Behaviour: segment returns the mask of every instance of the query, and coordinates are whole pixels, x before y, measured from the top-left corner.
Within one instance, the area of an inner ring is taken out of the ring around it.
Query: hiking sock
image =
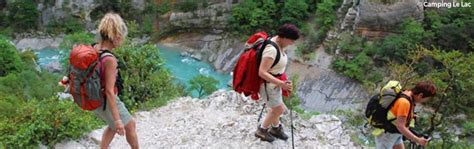
[[[279,121],[277,125],[272,124],[270,125],[274,128],[276,128],[280,127],[281,124],[280,123]]]

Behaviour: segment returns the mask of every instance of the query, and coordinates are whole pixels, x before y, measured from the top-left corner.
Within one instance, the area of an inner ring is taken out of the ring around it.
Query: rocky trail
[[[261,108],[260,104],[242,97],[234,92],[224,91],[218,91],[208,97],[208,99],[202,100],[189,97],[181,97],[165,106],[149,111],[136,112],[134,116],[137,121],[137,130],[140,146],[143,148],[173,147],[171,148],[291,148],[291,138],[287,141],[277,140],[271,143],[261,141],[253,136],[257,126],[257,118]],[[336,116],[323,114],[311,117],[309,120],[304,120],[294,113],[295,135],[295,144],[296,148],[356,148],[348,135],[341,126],[342,122]],[[97,148],[100,141],[102,132],[104,128],[92,132],[78,140],[69,140],[56,145],[56,148]],[[124,136],[117,136],[111,144],[111,148],[129,148]],[[289,128],[289,112],[282,119],[285,128]],[[286,129],[287,134],[290,134],[290,130]]]

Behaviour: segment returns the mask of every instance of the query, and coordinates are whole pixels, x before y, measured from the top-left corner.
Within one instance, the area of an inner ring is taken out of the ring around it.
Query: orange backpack
[[[113,55],[108,52],[100,52],[90,45],[78,45],[73,48],[70,54],[69,61],[70,65],[68,69],[69,85],[69,93],[73,96],[74,102],[84,110],[94,110],[101,106],[105,109],[106,102],[101,83],[101,78],[99,66],[100,60],[102,57]]]

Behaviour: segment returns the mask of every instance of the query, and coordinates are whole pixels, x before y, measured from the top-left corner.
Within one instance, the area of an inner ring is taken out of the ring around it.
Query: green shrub
[[[337,0],[323,0],[322,2],[317,5],[316,14],[316,24],[320,26],[320,28],[330,28],[335,23],[336,19],[336,14],[334,13],[335,11],[339,6],[340,5],[336,5],[340,2]]]
[[[322,2],[317,5],[316,11],[315,22],[318,26],[318,31],[316,35],[317,39],[316,42],[318,43],[322,43],[326,37],[327,32],[330,30],[336,21],[337,20],[336,11],[339,6],[340,0],[323,0]]]
[[[332,65],[335,70],[342,73],[347,76],[356,80],[360,81],[364,81],[368,71],[372,67],[370,67],[373,63],[370,57],[369,57],[363,52],[362,52],[356,56],[352,59],[350,60],[346,60],[341,58],[337,58],[333,63]]]
[[[148,0],[147,3],[150,3],[146,5],[144,12],[146,14],[164,14],[170,11],[172,7],[169,1],[167,0],[162,1],[160,4],[155,4],[154,0]]]
[[[432,38],[432,33],[428,31],[425,31],[421,23],[411,18],[407,18],[399,27],[401,32],[400,34],[393,34],[386,37],[380,42],[379,42],[377,51],[378,54],[387,60],[394,60],[400,62],[404,62],[410,50],[415,49],[417,45],[422,44],[424,40]]]
[[[142,35],[148,35],[153,33],[153,16],[149,15],[147,15],[142,23],[143,24],[138,24],[136,20],[126,21],[126,22],[128,29],[128,36],[132,38],[144,36]]]
[[[195,91],[197,93],[198,97],[198,98],[202,98],[204,96],[208,95],[212,93],[218,89],[218,80],[214,79],[213,77],[207,76],[201,74],[189,80],[190,88],[189,86],[189,91],[191,92]]]
[[[4,49],[0,51],[0,63],[1,61],[0,69],[2,74],[0,77],[0,96],[9,96],[16,99],[25,101],[32,98],[42,99],[45,98],[50,97],[55,94],[56,91],[58,91],[57,76],[54,75],[47,72],[37,72],[35,68],[35,64],[32,59],[37,59],[33,52],[29,51],[30,52],[19,53],[14,46],[4,40],[0,40],[0,48]]]
[[[185,12],[193,11],[198,9],[198,2],[195,0],[184,0],[183,2],[177,3],[175,7],[179,10]]]
[[[289,78],[289,79],[292,83],[292,87],[294,91],[295,92],[290,92],[290,93],[289,97],[285,97],[289,99],[290,100],[284,100],[284,103],[286,106],[287,107],[294,110],[295,111],[301,114],[306,112],[304,110],[298,107],[300,105],[301,101],[301,100],[298,96],[296,90],[298,87],[299,80],[299,76],[297,75],[295,75]]]
[[[128,36],[133,38],[134,37],[138,37],[140,35],[139,26],[135,20],[129,20],[131,21],[126,21],[126,23],[128,30]]]
[[[37,22],[39,15],[39,13],[36,7],[36,3],[32,0],[24,0],[20,1],[11,1],[13,2],[7,4],[8,16],[7,15],[9,25],[13,27],[16,31],[20,32],[25,31],[32,29],[35,29],[37,26]]]
[[[7,36],[3,34],[0,33],[0,40],[10,41],[8,40],[10,40],[9,36]]]
[[[14,32],[13,28],[10,26],[8,26],[4,27],[0,26],[0,35],[8,37],[12,36]]]
[[[249,34],[254,32],[258,30],[273,30],[278,24],[273,19],[277,9],[275,2],[272,0],[254,1],[256,0],[246,0],[232,7],[231,14],[229,21],[230,26],[234,31],[235,33],[240,34]]]
[[[313,60],[315,57],[314,51],[316,50],[319,38],[318,36],[318,32],[316,29],[315,25],[312,23],[307,22],[307,23],[302,26],[301,30],[301,34],[303,34],[305,40],[304,40],[302,44],[297,45],[297,56],[302,57],[304,61],[305,60]]]
[[[143,103],[145,103],[143,108],[150,108],[164,105],[169,101],[184,94],[183,86],[173,84],[173,78],[171,74],[164,66],[164,62],[160,55],[157,46],[150,44],[140,46],[127,43],[114,51],[117,55],[119,59],[125,65],[120,68],[122,77],[123,77],[125,84],[124,94],[122,98],[128,108],[135,111]]]
[[[465,122],[463,125],[463,129],[464,128],[466,134],[468,134],[472,136],[474,135],[474,121],[467,121],[469,122]]]
[[[154,16],[150,15],[147,15],[144,20],[141,26],[143,27],[141,27],[142,31],[142,34],[147,34],[149,35],[153,33],[154,31]]]
[[[474,16],[474,9],[467,7],[462,8],[454,9],[448,9],[444,11],[429,10],[424,12],[425,18],[423,23],[426,29],[432,31],[434,34],[433,39],[429,39],[430,43],[424,46],[431,46],[431,44],[438,46],[443,49],[448,50],[459,50],[465,52],[470,52],[474,51],[474,48],[465,43],[467,43],[473,40],[474,34],[471,29],[474,25],[474,21],[471,16]],[[474,2],[471,0],[470,3]]]
[[[36,72],[36,70],[25,70],[18,73],[12,73],[4,77],[0,77],[0,95],[9,95],[13,97],[18,100],[22,100],[26,101],[26,100],[34,98],[41,99],[50,97],[56,94],[56,92],[60,91],[60,87],[57,84],[59,76],[54,75],[47,72]]]
[[[55,20],[49,23],[46,28],[46,31],[49,33],[57,34],[62,33],[67,33],[65,34],[80,32],[85,32],[85,25],[80,19],[72,17],[67,17],[67,18],[60,20]]]
[[[363,51],[370,51],[370,50],[372,47],[368,44],[367,39],[359,36],[349,35],[351,34],[342,34],[341,37],[341,41],[339,42],[340,52],[342,54],[347,54],[352,55],[357,54]]]
[[[468,139],[462,140],[454,141],[455,136],[453,134],[449,134],[445,133],[447,134],[440,134],[443,136],[442,139],[435,139],[431,140],[426,148],[429,149],[469,149],[473,149],[474,147],[474,146]]]
[[[308,9],[308,5],[305,1],[299,0],[286,0],[281,11],[281,15],[280,24],[290,23],[295,24],[295,25],[300,27],[303,25],[303,21],[305,21],[308,17],[309,16]]]
[[[304,112],[304,111],[298,116],[301,116],[302,119],[307,120],[311,119],[313,116],[316,116],[321,114],[322,113],[313,111],[309,112]]]
[[[23,64],[17,50],[14,45],[7,40],[3,39],[0,39],[0,77],[3,76],[5,76],[10,73],[19,72],[23,69]]]
[[[27,67],[29,66],[31,68],[36,68],[37,63],[36,62],[38,61],[38,57],[36,55],[34,51],[30,50],[26,50],[20,53],[19,54],[19,55],[21,59]]]
[[[1,132],[0,140],[2,146],[8,148],[36,148],[40,142],[41,143],[51,147],[67,138],[77,139],[81,136],[98,127],[103,124],[90,112],[85,112],[81,110],[71,101],[67,100],[61,101],[56,98],[48,98],[41,100],[32,99],[28,101],[23,101],[2,96],[0,99],[0,105],[2,109],[0,113],[0,134]]]
[[[46,71],[42,72],[38,72],[35,68],[34,61],[36,57],[33,52],[29,51],[20,54],[16,49],[4,40],[0,40],[0,46],[4,47],[0,56],[0,60],[9,60],[14,57],[15,61],[7,64],[15,64],[14,71],[8,67],[1,70],[8,70],[7,76],[0,76],[0,114],[0,144],[0,148],[32,148],[37,147],[39,143],[52,146],[66,138],[76,138],[93,129],[97,128],[100,123],[89,113],[84,113],[75,105],[70,101],[60,101],[56,98],[50,98],[60,91],[61,87],[57,85],[58,77]]]

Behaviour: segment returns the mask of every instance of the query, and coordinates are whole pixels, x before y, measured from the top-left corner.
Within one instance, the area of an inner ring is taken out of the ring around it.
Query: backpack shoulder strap
[[[99,58],[101,60],[106,57],[109,57],[110,56],[116,59],[116,57],[111,51],[107,50],[98,50],[100,51]]]
[[[408,125],[410,120],[411,120],[414,108],[416,105],[412,97],[402,93],[401,94],[400,96],[407,99],[408,101],[409,99],[410,104],[410,108],[408,118],[407,116],[408,120]]]
[[[405,98],[409,101],[410,105],[409,111],[406,121],[406,126],[409,126],[410,122],[411,121],[414,108],[415,104],[411,96],[409,96],[403,93],[400,93],[397,98],[396,100],[400,99],[401,98]]]
[[[382,95],[378,97],[381,98],[382,98],[386,96],[391,96],[389,97],[394,98],[392,102],[391,100],[391,103],[388,105],[386,109],[389,111],[393,106],[398,99],[400,98],[400,94],[382,94]],[[395,118],[391,118],[393,119],[388,119],[388,122],[391,122],[397,119]]]
[[[268,38],[268,43],[272,45],[274,48],[275,46],[276,52],[277,50],[276,54],[277,53],[274,61],[271,67],[272,69],[275,65],[276,66],[280,59],[281,55],[281,53],[278,45],[274,42],[269,39]]]

